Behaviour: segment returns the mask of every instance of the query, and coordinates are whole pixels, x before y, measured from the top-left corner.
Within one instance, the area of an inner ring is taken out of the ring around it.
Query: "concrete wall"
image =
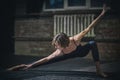
[[[16,39],[15,46],[15,54],[20,55],[24,55],[41,56],[46,56],[50,54],[54,51],[54,49],[51,45],[51,41],[53,37],[53,17],[44,17],[46,18],[41,18],[33,19],[35,18],[23,19],[17,19],[15,22],[15,35]],[[118,59],[120,56],[120,45],[119,41],[120,33],[119,35],[120,29],[120,20],[117,18],[111,18],[110,16],[106,16],[96,25],[95,30],[95,35],[96,33],[95,39],[97,42],[100,54],[101,59],[111,60]],[[91,58],[91,55],[89,55],[85,58]],[[87,43],[83,41],[82,44]]]
[[[112,16],[108,16],[105,20],[104,18],[98,25],[96,29],[96,33],[97,37],[96,35],[96,40],[101,41],[100,43],[99,41],[99,50],[103,58],[104,57],[106,59],[119,59],[120,57],[120,19],[116,17],[114,17],[111,15]]]
[[[32,18],[26,19],[19,19],[15,21],[15,36],[16,40],[15,45],[15,54],[20,55],[25,55],[40,56],[45,56],[51,53],[53,49],[52,50],[51,43],[51,39],[53,36],[53,19],[50,17],[46,17],[48,18],[42,18],[36,19]]]
[[[23,36],[24,39],[31,38],[41,38],[39,39],[46,38],[51,38],[53,33],[53,28],[52,30],[53,26],[53,20],[50,16],[50,18],[48,17],[46,18],[42,18],[36,19],[32,18],[26,19],[21,19],[15,20],[15,37],[22,38]]]
[[[110,60],[115,60],[120,58],[120,19],[112,15],[108,15],[106,16],[99,22],[95,28],[95,35],[96,33],[95,40],[97,41],[98,47],[100,54],[101,59]],[[88,57],[89,58],[90,58],[89,54]]]

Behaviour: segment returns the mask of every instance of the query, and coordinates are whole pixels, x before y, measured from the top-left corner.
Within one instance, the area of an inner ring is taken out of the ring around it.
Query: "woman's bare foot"
[[[98,60],[95,64],[96,64],[96,69],[97,75],[98,75],[105,78],[108,77],[105,73],[101,70],[100,63]]]
[[[96,73],[98,74],[96,75],[98,75],[104,78],[108,77],[104,72],[100,71]]]

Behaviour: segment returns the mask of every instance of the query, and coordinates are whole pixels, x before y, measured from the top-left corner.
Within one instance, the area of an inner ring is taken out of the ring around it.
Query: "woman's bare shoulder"
[[[69,37],[69,40],[72,41],[74,40],[74,37]]]
[[[78,40],[74,37],[76,36],[72,36],[71,38],[70,36],[70,41],[75,42],[78,46],[80,44],[80,40]]]
[[[55,57],[60,56],[62,55],[60,50],[58,49],[56,49],[53,53],[46,57],[49,59],[51,59]]]

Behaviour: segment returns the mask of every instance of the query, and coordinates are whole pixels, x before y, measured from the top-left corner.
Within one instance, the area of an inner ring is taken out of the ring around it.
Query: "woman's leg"
[[[89,42],[81,47],[80,52],[80,57],[82,57],[86,56],[89,52],[91,50],[92,51],[92,55],[93,59],[95,62],[98,61],[99,61],[99,54],[97,46],[95,41],[89,41]]]
[[[92,55],[93,59],[95,62],[99,61],[99,54],[97,45],[95,41],[89,41],[89,43],[88,43],[90,46],[90,50],[92,51]]]
[[[107,75],[103,73],[101,68],[100,65],[99,54],[96,42],[94,41],[90,41],[89,44],[91,45],[92,55],[95,62],[96,68],[96,70],[97,74],[101,75],[103,77],[107,77]]]
[[[82,46],[83,48],[82,49],[82,53],[81,51],[82,56],[86,56],[89,52],[91,49],[92,53],[92,56],[96,66],[96,70],[97,74],[101,75],[102,77],[106,77],[108,76],[104,74],[101,69],[100,65],[99,54],[96,42],[94,41],[89,41],[86,45]]]

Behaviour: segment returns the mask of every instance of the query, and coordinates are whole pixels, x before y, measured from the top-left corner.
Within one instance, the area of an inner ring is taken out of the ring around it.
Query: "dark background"
[[[8,62],[12,60],[12,57],[14,53],[14,37],[13,39],[14,33],[14,23],[15,15],[14,17],[15,13],[15,5],[16,7],[15,2],[16,4],[15,0],[1,0],[0,3],[0,12],[1,10],[0,17],[0,29],[1,27],[0,32],[0,66],[3,65],[10,63]]]

